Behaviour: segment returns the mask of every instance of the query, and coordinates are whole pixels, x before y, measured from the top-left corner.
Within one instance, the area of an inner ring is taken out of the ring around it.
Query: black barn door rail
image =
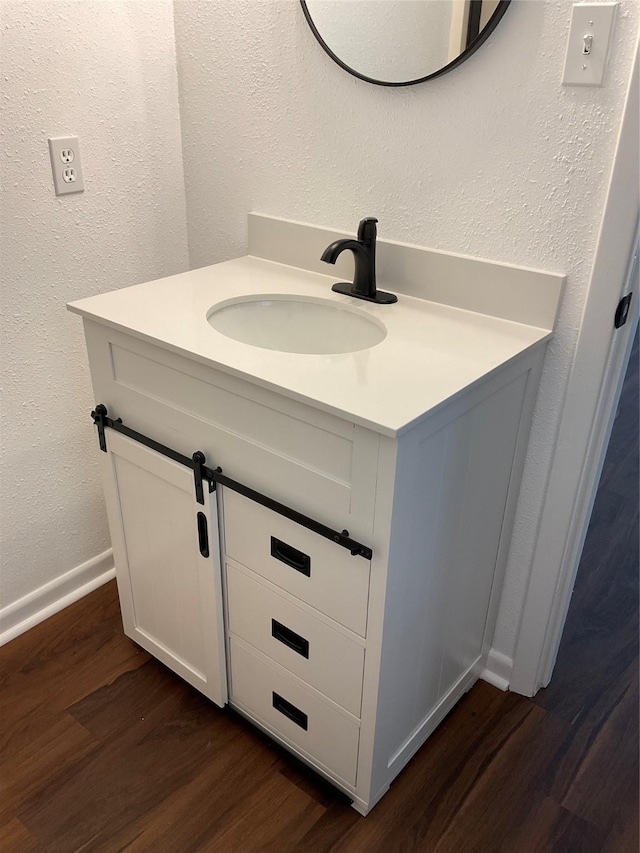
[[[193,470],[197,503],[204,504],[204,496],[203,481],[207,482],[209,492],[214,491],[218,483],[318,534],[349,550],[351,554],[371,560],[373,550],[350,538],[347,529],[339,532],[226,476],[220,467],[213,469],[207,466],[205,456],[201,451],[197,451],[190,457],[180,453],[124,425],[121,418],[115,419],[108,417],[107,407],[100,403],[91,414],[93,420],[97,427],[100,447],[102,451],[107,452],[105,429],[110,428],[155,451]]]
[[[198,504],[204,505],[203,480],[207,479],[210,492],[215,490],[215,483],[213,471],[205,465],[205,455],[200,451],[196,451],[191,458],[182,454],[124,425],[121,418],[115,419],[108,417],[107,408],[102,404],[98,404],[91,414],[98,431],[100,450],[107,452],[105,429],[107,427],[126,436],[139,443],[193,470],[196,496]]]

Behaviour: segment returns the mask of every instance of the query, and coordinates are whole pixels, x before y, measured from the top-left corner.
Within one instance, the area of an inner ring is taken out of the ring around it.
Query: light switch
[[[617,3],[579,3],[573,5],[571,23],[563,76],[563,85],[602,86],[605,68]]]

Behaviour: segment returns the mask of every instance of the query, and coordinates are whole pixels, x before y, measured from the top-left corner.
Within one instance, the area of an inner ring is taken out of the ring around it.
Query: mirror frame
[[[387,82],[375,79],[362,74],[349,66],[338,57],[325,42],[316,27],[307,6],[306,0],[299,0],[307,22],[316,39],[327,54],[344,70],[355,77],[371,84],[388,87],[403,87],[411,85],[415,85],[440,76],[451,71],[471,56],[489,38],[504,15],[512,0],[500,0],[493,14],[482,31],[478,34],[467,48],[449,63],[431,74],[413,80],[400,82]]]

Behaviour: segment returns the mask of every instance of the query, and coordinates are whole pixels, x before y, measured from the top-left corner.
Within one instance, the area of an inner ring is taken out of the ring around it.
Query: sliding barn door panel
[[[221,707],[226,701],[226,678],[217,518],[215,493],[209,494],[205,485],[205,506],[196,503],[192,470],[110,429],[107,433],[107,454],[100,454],[104,471],[105,491],[125,633]]]

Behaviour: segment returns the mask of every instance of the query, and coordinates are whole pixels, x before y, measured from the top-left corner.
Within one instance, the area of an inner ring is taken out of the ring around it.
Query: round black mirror
[[[474,53],[491,34],[505,13],[511,0],[301,0],[301,5],[310,28],[323,48],[335,62],[352,75],[371,83],[386,86],[404,86],[419,83],[450,71]]]

